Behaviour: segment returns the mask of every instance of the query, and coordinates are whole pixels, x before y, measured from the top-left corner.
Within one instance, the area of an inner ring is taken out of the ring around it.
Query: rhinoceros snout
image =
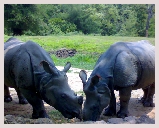
[[[75,117],[81,120],[82,120],[82,113],[79,111],[72,111],[73,118],[74,117]]]
[[[78,102],[81,106],[83,103],[83,98],[84,97],[80,96],[78,98]]]

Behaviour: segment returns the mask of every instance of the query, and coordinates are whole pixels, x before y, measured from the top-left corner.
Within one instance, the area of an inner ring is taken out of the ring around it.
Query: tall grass
[[[33,41],[37,43],[41,46],[47,51],[54,51],[58,50],[62,48],[72,49],[76,49],[77,53],[76,52],[75,56],[66,58],[58,58],[54,55],[51,55],[52,58],[56,66],[64,66],[67,61],[71,62],[72,66],[73,67],[85,69],[89,70],[93,69],[94,66],[99,56],[109,48],[111,44],[122,41],[127,42],[131,41],[148,40],[154,45],[155,45],[155,38],[135,37],[125,37],[109,36],[105,36],[79,35],[75,35],[71,36],[15,36],[20,40],[25,41],[25,42],[29,40]],[[10,37],[5,35],[4,38],[4,42]]]

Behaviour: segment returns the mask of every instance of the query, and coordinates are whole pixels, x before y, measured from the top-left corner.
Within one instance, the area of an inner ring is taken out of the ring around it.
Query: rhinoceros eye
[[[75,96],[78,96],[76,95],[78,94],[74,93]]]
[[[68,81],[68,78],[66,74],[64,76]]]
[[[63,98],[66,98],[67,96],[67,95],[63,93],[64,94],[61,94],[62,99]]]

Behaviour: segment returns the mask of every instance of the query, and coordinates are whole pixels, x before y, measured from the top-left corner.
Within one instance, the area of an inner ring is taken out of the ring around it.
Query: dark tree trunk
[[[153,10],[154,4],[152,4],[152,6],[151,4],[149,8],[148,6],[148,16],[146,24],[146,35],[144,36],[148,37],[148,32],[150,19],[152,18],[153,14]]]

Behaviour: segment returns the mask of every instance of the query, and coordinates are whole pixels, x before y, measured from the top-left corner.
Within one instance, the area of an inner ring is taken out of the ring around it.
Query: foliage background
[[[33,36],[37,35],[41,36],[52,35],[76,35],[89,34],[107,36],[137,36],[144,37],[146,34],[146,25],[148,28],[148,37],[155,37],[155,5],[145,4],[4,4],[4,33],[7,35],[26,35]]]

